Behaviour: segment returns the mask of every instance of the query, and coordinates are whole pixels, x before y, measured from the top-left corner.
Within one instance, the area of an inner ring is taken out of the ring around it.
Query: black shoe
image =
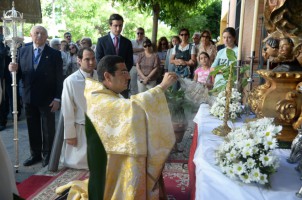
[[[41,161],[42,160],[41,156],[31,156],[31,157],[24,161],[23,165],[26,166],[30,166]]]
[[[46,157],[42,159],[42,167],[44,167],[48,165],[49,163],[49,156],[46,156]]]
[[[6,125],[0,125],[0,131],[2,131],[6,129]]]

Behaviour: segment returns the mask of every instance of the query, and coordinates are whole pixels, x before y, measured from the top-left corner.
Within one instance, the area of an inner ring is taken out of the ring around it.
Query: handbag
[[[175,68],[175,72],[178,76],[182,78],[186,78],[190,76],[190,71],[188,67],[186,66],[176,66]]]

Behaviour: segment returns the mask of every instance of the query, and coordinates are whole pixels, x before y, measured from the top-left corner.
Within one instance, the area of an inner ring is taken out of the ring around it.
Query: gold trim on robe
[[[165,162],[169,154],[175,143],[175,137],[172,125],[170,114],[164,93],[159,85],[145,92],[136,95],[132,95],[130,99],[125,99],[120,95],[108,89],[101,83],[91,79],[87,79],[84,93],[87,101],[87,114],[91,120],[100,137],[108,155],[105,194],[104,199],[159,199],[159,193],[158,180],[160,176]]]

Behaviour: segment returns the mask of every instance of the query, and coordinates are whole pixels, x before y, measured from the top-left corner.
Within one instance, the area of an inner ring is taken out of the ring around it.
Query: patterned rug
[[[192,138],[191,134],[193,133],[194,125],[193,123],[190,123],[184,137],[183,141],[177,145],[180,151],[172,152],[169,157],[165,165],[163,172],[163,176],[165,184],[168,200],[190,200],[190,191],[189,182],[188,167],[187,163],[188,163],[190,147],[192,142]],[[62,166],[59,166],[59,171],[54,173],[47,171],[47,167],[43,169],[36,174],[30,177],[26,180],[21,183],[17,186],[19,191],[19,195],[25,199],[36,200],[54,200],[57,196],[55,193],[55,189],[59,186],[64,185],[73,180],[83,180],[89,177],[89,172],[85,170],[78,170],[62,168]]]
[[[179,161],[173,162],[173,161],[169,163],[166,163],[163,171],[163,176],[168,200],[186,200],[190,199],[190,198],[189,177],[187,164],[185,160],[184,162]]]
[[[36,200],[53,200],[58,197],[55,192],[55,189],[60,186],[64,185],[73,180],[83,180],[89,177],[89,172],[85,170],[63,169],[58,173],[53,173],[47,172],[32,176],[28,179],[21,183],[17,186],[21,197],[25,199]],[[187,167],[186,161],[179,161],[171,161],[168,163],[166,163],[163,172],[163,176],[165,184],[168,200],[188,200],[190,196],[188,168]]]
[[[32,176],[27,180],[26,180],[17,186],[21,197],[26,199],[35,200],[53,200],[58,197],[57,196],[55,192],[55,189],[60,186],[64,185],[73,180],[83,180],[89,177],[89,172],[86,170],[82,170],[66,169],[66,168],[59,171],[61,172],[57,173],[45,173],[42,175],[36,175]],[[48,177],[48,181],[42,181],[46,179],[47,179]],[[27,190],[31,190],[31,193],[30,191]],[[28,195],[29,193],[30,192],[30,195]]]

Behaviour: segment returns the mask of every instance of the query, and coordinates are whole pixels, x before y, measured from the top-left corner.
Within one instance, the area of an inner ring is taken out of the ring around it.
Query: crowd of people
[[[146,180],[143,178],[138,182],[137,189],[150,180],[152,184],[145,188],[148,196],[158,195],[158,191],[154,189],[163,162],[157,163],[159,167],[152,164],[141,165],[148,156],[155,155],[165,149],[165,157],[175,143],[170,141],[161,147],[155,147],[151,143],[144,147],[140,147],[137,151],[129,149],[124,150],[117,147],[119,142],[127,144],[139,143],[141,135],[135,135],[135,139],[129,136],[134,133],[150,132],[152,127],[148,125],[157,122],[165,122],[168,129],[172,128],[171,123],[167,122],[168,115],[166,103],[162,102],[164,90],[173,85],[173,89],[178,89],[177,78],[188,78],[211,87],[219,77],[211,77],[210,72],[214,67],[227,62],[225,49],[230,48],[237,53],[235,29],[228,27],[223,31],[223,39],[225,47],[218,52],[209,30],[194,33],[190,43],[190,33],[188,29],[184,28],[180,30],[178,35],[172,37],[170,42],[166,37],[161,37],[155,45],[146,37],[144,28],[138,27],[136,31],[137,37],[132,41],[121,35],[124,23],[123,17],[118,14],[112,14],[108,19],[110,30],[107,35],[99,38],[95,46],[89,37],[83,37],[79,42],[72,42],[72,33],[66,32],[63,39],[53,38],[47,43],[48,35],[47,30],[41,25],[32,27],[30,34],[33,42],[23,45],[18,51],[17,63],[10,63],[10,60],[5,59],[8,55],[9,49],[0,48],[0,70],[5,69],[8,73],[1,72],[1,97],[0,131],[6,128],[6,118],[9,111],[3,112],[3,109],[10,109],[12,96],[6,87],[9,83],[10,72],[16,71],[18,80],[21,80],[22,90],[19,88],[22,98],[18,94],[19,104],[19,114],[23,105],[27,122],[31,156],[23,162],[23,166],[30,166],[41,161],[43,167],[48,166],[55,133],[55,112],[61,109],[64,120],[64,142],[60,161],[67,167],[79,169],[88,169],[86,136],[85,131],[85,115],[86,111],[97,129],[102,140],[107,141],[105,147],[112,160],[111,165],[122,165],[120,160],[122,153],[126,156],[124,162],[129,162],[127,156],[143,156],[143,160],[133,160],[134,173],[143,172],[143,168],[149,170],[156,168],[155,177]],[[129,123],[128,118],[138,119],[139,113],[153,113],[143,117],[149,123],[138,125]],[[116,185],[116,190],[107,191],[106,196],[108,197],[119,193],[118,185],[123,183],[117,180],[110,183]],[[149,95],[159,99],[156,106],[161,105],[162,110],[148,107],[153,101]],[[171,131],[156,129],[155,135],[162,131],[173,141],[174,135]],[[119,171],[106,172],[108,176],[115,180],[114,176],[118,175]],[[153,134],[144,136],[146,141],[155,139]],[[157,120],[159,112],[163,121]],[[109,129],[114,131],[114,135],[110,136]],[[119,139],[110,142],[115,136]],[[141,192],[136,194],[133,190],[131,195],[137,195]],[[118,128],[113,124],[119,122]],[[99,94],[102,99],[95,98]],[[115,119],[107,119],[112,115]],[[100,119],[107,115],[106,120]],[[125,107],[124,114],[121,108]],[[89,105],[85,100],[89,99]],[[157,116],[152,116],[155,112]]]

